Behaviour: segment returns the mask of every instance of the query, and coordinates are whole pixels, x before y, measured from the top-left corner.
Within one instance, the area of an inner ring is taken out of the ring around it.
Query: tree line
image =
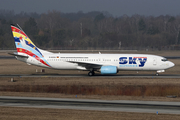
[[[83,50],[110,49],[114,50],[119,49],[136,49],[157,50],[179,49],[180,39],[180,16],[172,16],[168,15],[164,16],[163,15],[155,17],[153,16],[143,16],[138,14],[130,16],[124,15],[120,17],[114,17],[107,12],[100,12],[96,11],[85,13],[81,11],[74,13],[64,13],[57,11],[50,11],[46,13],[39,14],[35,13],[27,13],[23,12],[16,14],[12,11],[0,10],[0,49],[14,49],[15,47],[10,27],[10,24],[19,24],[21,27],[37,46],[44,49],[79,49]]]

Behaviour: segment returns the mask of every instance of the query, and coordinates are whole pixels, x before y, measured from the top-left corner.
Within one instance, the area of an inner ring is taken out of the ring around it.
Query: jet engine
[[[100,69],[101,74],[116,74],[117,72],[117,67],[115,66],[102,66]]]

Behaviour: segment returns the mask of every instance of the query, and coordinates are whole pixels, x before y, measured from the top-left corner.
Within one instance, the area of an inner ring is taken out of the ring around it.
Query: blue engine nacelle
[[[100,70],[101,72],[101,74],[116,74],[117,72],[117,67],[115,66],[102,66]]]

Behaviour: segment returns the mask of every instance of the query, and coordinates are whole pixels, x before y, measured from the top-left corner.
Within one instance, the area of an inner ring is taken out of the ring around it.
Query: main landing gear
[[[95,72],[94,74],[94,71],[91,71],[87,74],[90,76],[94,76]]]

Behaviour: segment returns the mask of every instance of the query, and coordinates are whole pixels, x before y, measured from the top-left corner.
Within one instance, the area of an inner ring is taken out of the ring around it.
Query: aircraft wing
[[[90,69],[94,68],[97,69],[102,68],[100,67],[104,65],[101,64],[89,63],[84,62],[72,61],[66,61],[72,63],[77,63],[78,65],[79,66],[87,68],[85,69]]]
[[[19,57],[28,58],[28,56],[17,54],[19,53],[13,52],[15,53],[8,53],[8,54]]]

